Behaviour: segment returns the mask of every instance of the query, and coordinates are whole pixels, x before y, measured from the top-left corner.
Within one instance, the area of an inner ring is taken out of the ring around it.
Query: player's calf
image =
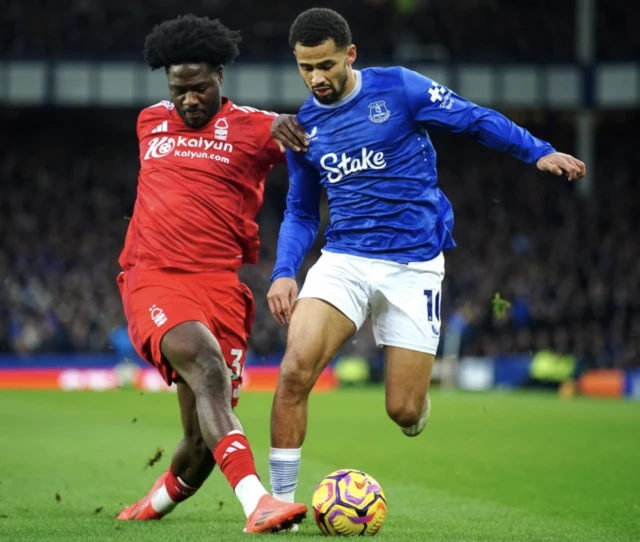
[[[215,466],[215,461],[211,451],[202,438],[189,438],[185,437],[178,445],[175,450],[172,459],[172,469],[176,473],[189,485],[195,487],[200,487],[209,476]]]
[[[280,367],[278,381],[274,398],[271,423],[271,439],[273,448],[288,449],[299,449],[303,442],[306,433],[308,397],[317,379],[318,373],[317,366],[321,364],[310,355],[295,348],[288,348]]]
[[[302,363],[296,352],[289,351],[285,356],[281,365],[272,415],[272,446],[269,459],[271,487],[274,497],[283,502],[293,502],[298,479],[301,455],[301,447],[306,431],[306,423],[307,403],[310,392],[316,380],[313,369],[313,364]]]

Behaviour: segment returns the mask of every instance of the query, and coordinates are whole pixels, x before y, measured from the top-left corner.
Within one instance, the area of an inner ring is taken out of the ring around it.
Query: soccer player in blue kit
[[[440,332],[441,285],[445,272],[443,251],[455,246],[452,235],[454,219],[450,203],[437,186],[436,155],[427,131],[430,127],[468,135],[481,144],[509,154],[546,172],[576,180],[585,176],[585,163],[555,149],[497,112],[472,103],[432,80],[403,67],[353,69],[357,48],[352,44],[349,26],[343,17],[330,9],[314,8],[301,13],[292,25],[289,38],[303,80],[312,94],[297,114],[308,139],[297,142],[301,152],[287,151],[290,185],[268,300],[273,315],[282,324],[289,322],[288,338],[272,409],[270,467],[273,496],[292,503],[298,478],[302,444],[306,434],[308,396],[319,375],[371,313],[375,342],[385,350],[386,412],[407,436],[416,436],[424,429],[430,412],[428,389]],[[322,255],[309,272],[299,296],[295,276],[318,232],[321,188],[328,193],[329,223]]]

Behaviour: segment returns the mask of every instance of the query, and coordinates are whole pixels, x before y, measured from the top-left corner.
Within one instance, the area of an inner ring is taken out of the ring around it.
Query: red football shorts
[[[162,353],[160,347],[163,336],[172,328],[187,321],[199,321],[209,328],[219,343],[229,370],[232,386],[233,406],[236,406],[241,388],[248,339],[252,325],[254,313],[254,300],[248,287],[241,283],[236,273],[231,271],[213,273],[191,274],[158,270],[141,270],[133,269],[118,274],[118,281],[131,340],[139,355],[158,370],[169,385],[179,377]]]

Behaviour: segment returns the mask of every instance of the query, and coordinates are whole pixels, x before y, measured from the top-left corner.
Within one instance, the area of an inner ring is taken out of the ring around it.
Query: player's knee
[[[279,386],[280,391],[288,395],[301,396],[307,395],[312,389],[315,382],[315,374],[313,364],[304,359],[300,352],[292,351],[288,350],[280,366],[279,382]]]
[[[162,341],[161,348],[163,354],[175,370],[182,376],[194,393],[198,393],[204,383],[223,381],[228,380],[226,364],[218,343],[211,333],[203,324],[194,321],[182,324],[167,332]]]
[[[396,401],[388,401],[386,407],[388,416],[398,425],[402,427],[408,427],[418,422],[421,416],[422,412],[421,408],[418,406],[405,401],[398,400]]]
[[[197,396],[204,391],[220,387],[226,384],[229,379],[226,363],[218,346],[215,342],[203,342],[199,344],[194,344],[191,350],[185,353],[185,362],[181,364],[180,368],[176,367],[176,369],[185,379],[190,387]]]
[[[218,386],[220,384],[225,383],[229,380],[228,369],[220,348],[216,345],[207,345],[200,348],[196,353],[194,359],[195,364],[200,379],[203,384]]]

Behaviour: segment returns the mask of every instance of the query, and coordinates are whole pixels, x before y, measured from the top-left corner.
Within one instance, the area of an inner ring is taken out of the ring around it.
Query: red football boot
[[[247,533],[275,533],[280,531],[287,530],[293,526],[298,524],[306,517],[307,509],[306,505],[298,503],[286,503],[278,500],[267,494],[262,497],[253,513],[248,517],[245,529]]]
[[[133,505],[127,507],[115,518],[118,520],[128,521],[129,520],[160,520],[164,515],[155,511],[151,505],[151,500],[152,496],[158,489],[164,485],[168,472],[168,471],[164,473],[157,479],[149,493],[139,501]]]

